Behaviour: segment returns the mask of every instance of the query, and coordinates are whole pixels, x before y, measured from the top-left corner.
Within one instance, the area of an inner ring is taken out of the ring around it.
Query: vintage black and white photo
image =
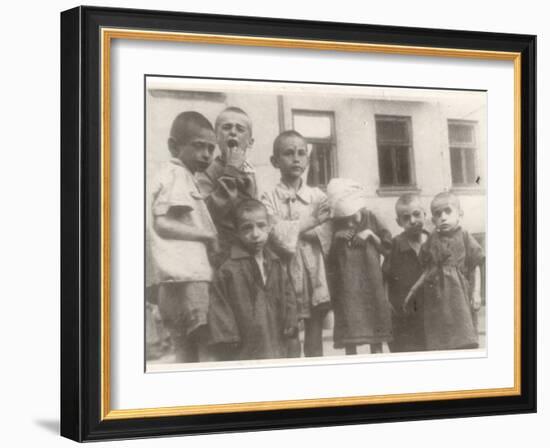
[[[486,347],[485,247],[486,227],[487,92],[481,91],[385,86],[349,85],[145,76],[145,286],[144,291],[146,371],[160,371],[206,363],[279,362],[325,358],[364,359],[377,356],[381,361],[401,353],[413,353],[420,358],[435,351],[482,350]]]

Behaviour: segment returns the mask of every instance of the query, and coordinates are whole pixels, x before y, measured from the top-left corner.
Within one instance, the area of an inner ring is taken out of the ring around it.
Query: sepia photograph
[[[536,259],[536,36],[394,26],[87,7],[77,7],[61,14],[61,176],[61,434],[77,441],[136,438],[482,416],[536,412]]]
[[[487,99],[485,91],[385,86],[324,84],[145,76],[145,167],[146,171],[145,288],[146,371],[151,372],[202,366],[261,365],[266,362],[305,362],[322,359],[391,359],[395,354],[414,353],[419,359],[431,352],[461,351],[468,354],[483,354],[486,345],[485,254],[486,200],[486,129]]]

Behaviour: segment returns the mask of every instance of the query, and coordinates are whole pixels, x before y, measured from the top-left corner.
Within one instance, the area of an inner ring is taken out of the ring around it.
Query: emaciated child
[[[210,282],[212,278],[212,271],[208,257],[208,248],[216,243],[217,236],[215,227],[193,177],[194,172],[206,169],[211,161],[216,144],[213,128],[209,121],[198,112],[188,111],[178,115],[172,124],[168,145],[172,157],[152,191],[152,225],[150,231],[151,254],[155,277],[158,284],[158,307],[164,323],[171,335],[176,355],[176,362],[199,362],[203,353],[203,335],[207,320]]]
[[[289,260],[289,271],[296,295],[298,316],[304,323],[304,342],[303,351],[306,357],[323,356],[323,320],[330,307],[330,297],[325,267],[325,259],[330,247],[332,233],[326,196],[319,188],[308,186],[302,178],[308,164],[308,157],[306,141],[298,132],[291,130],[282,133],[275,139],[271,160],[273,167],[280,171],[281,181],[273,190],[263,195],[262,200],[266,205],[274,224],[271,237],[275,248]],[[294,356],[301,356],[301,347],[297,346]]]
[[[391,247],[391,234],[373,211],[367,209],[367,198],[363,188],[354,181],[347,179],[331,179],[327,189],[334,229],[334,237],[330,254],[330,267],[334,272],[333,279],[332,300],[335,320],[334,333],[334,348],[344,347],[346,354],[356,354],[358,345],[369,344],[371,353],[382,353],[382,343],[392,339],[390,306],[385,293],[381,265],[381,255],[386,254]]]
[[[429,234],[424,228],[425,217],[426,213],[417,194],[404,194],[398,198],[395,205],[396,219],[398,225],[402,228],[403,232],[393,238],[391,250],[384,259],[383,270],[388,287],[388,297],[392,306],[392,324],[393,340],[388,343],[391,352],[409,352],[425,350],[423,295],[420,291],[412,299],[409,305],[407,314],[403,310],[404,300],[411,288],[422,274],[423,270],[420,259],[420,250],[422,245],[427,239]]]
[[[229,257],[221,266],[216,273],[213,284],[209,317],[210,343],[218,360],[225,360],[275,359],[288,357],[288,348],[292,346],[291,341],[297,339],[298,329],[294,292],[288,277],[286,264],[267,246],[271,226],[265,205],[253,199],[240,202],[235,209],[235,223],[240,241],[231,247]]]
[[[484,251],[477,242],[460,224],[463,213],[458,197],[448,192],[443,192],[436,195],[431,203],[432,220],[435,228],[422,248],[421,255],[424,271],[405,299],[404,306],[405,311],[415,294],[422,286],[424,294],[424,320],[427,349],[433,350],[478,348],[478,337],[475,321],[475,312],[481,307],[480,282],[480,267],[484,261]]]

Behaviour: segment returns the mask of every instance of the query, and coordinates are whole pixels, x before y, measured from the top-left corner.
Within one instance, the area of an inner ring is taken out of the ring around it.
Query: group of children
[[[458,198],[447,192],[437,194],[430,205],[435,230],[430,234],[424,229],[426,215],[418,196],[410,194],[399,197],[395,207],[397,222],[404,232],[393,238],[378,216],[368,206],[368,198],[360,185],[348,179],[331,179],[326,193],[305,183],[303,177],[308,165],[307,142],[297,131],[284,131],[274,140],[271,164],[280,172],[281,180],[272,190],[260,194],[254,169],[245,158],[254,141],[251,120],[241,108],[229,107],[219,115],[214,126],[200,113],[192,111],[180,113],[172,124],[168,144],[172,158],[153,189],[150,237],[152,259],[158,291],[158,305],[164,324],[170,333],[178,362],[195,362],[323,356],[323,323],[329,309],[334,311],[334,348],[344,348],[346,354],[356,354],[358,345],[369,344],[371,352],[381,352],[385,342],[392,352],[476,348],[478,343],[475,312],[480,308],[480,270],[484,257],[481,247],[460,225],[462,211]],[[213,161],[215,147],[220,149],[220,156]],[[300,339],[300,327],[304,330],[303,345]]]

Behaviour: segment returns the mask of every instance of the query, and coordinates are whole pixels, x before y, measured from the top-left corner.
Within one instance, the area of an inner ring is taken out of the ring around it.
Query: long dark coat
[[[217,271],[211,289],[211,299],[208,317],[208,322],[210,337],[209,344],[225,351],[225,360],[271,359],[287,357],[290,339],[297,337],[298,324],[295,297],[285,264],[276,254],[269,250],[264,250],[264,267],[266,278],[264,283],[258,266],[253,256],[238,245],[231,247],[230,256]],[[289,336],[284,333],[295,329],[294,335]]]
[[[471,306],[471,279],[474,269],[484,263],[484,251],[474,238],[467,232],[458,227],[454,231],[446,233],[433,232],[421,250],[421,259],[424,266],[429,273],[424,283],[424,323],[428,350],[442,350],[468,348],[476,348],[478,344],[478,337],[475,321],[475,316]]]
[[[391,315],[390,306],[385,294],[381,266],[381,254],[369,238],[364,244],[352,247],[346,241],[334,239],[329,258],[330,269],[331,291],[335,320],[334,331],[334,348],[341,348],[347,345],[355,345],[379,343],[391,340]],[[372,230],[380,239],[384,250],[388,250],[391,246],[391,234],[373,212],[363,208],[361,212],[361,220],[355,231],[359,232],[366,229]],[[335,221],[335,232],[339,230],[339,223]]]

